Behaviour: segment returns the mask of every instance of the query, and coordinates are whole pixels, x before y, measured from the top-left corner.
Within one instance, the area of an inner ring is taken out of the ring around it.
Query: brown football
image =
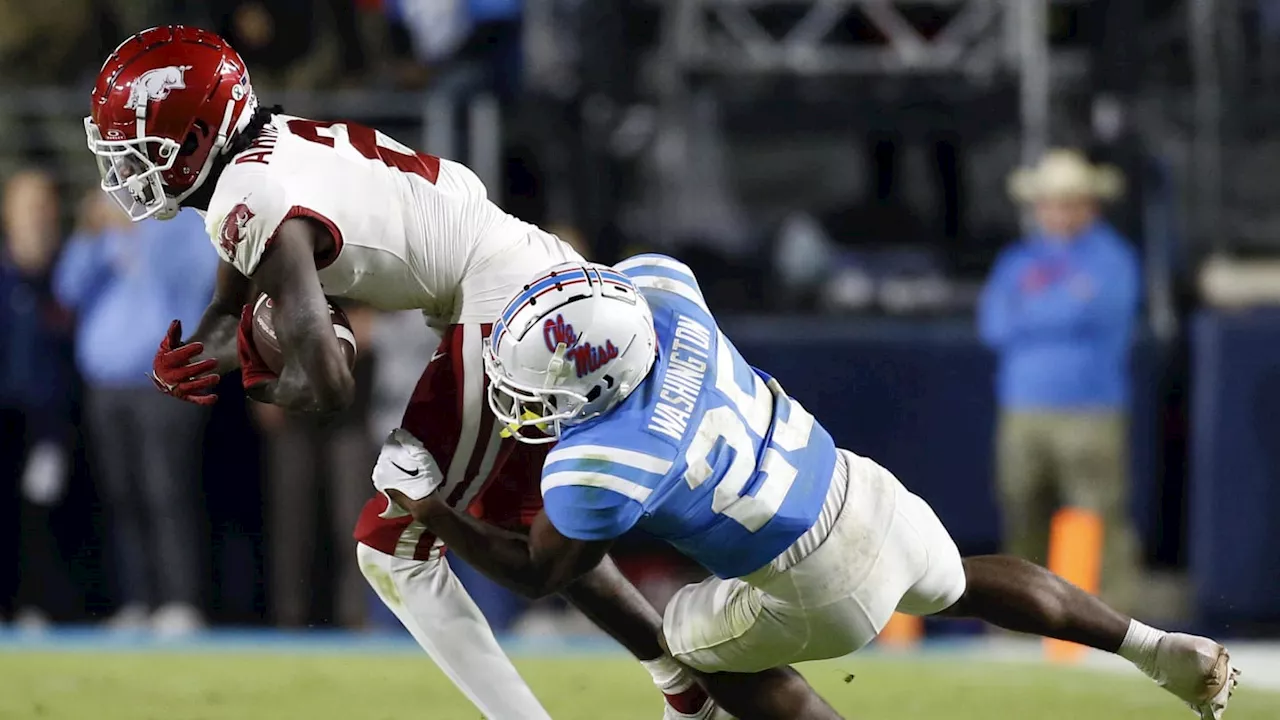
[[[255,301],[252,319],[252,333],[254,345],[263,361],[273,372],[279,373],[283,365],[283,355],[273,322],[273,302],[268,295],[261,293]],[[349,366],[354,367],[357,351],[354,334],[345,312],[330,301],[329,308],[333,330],[338,339]]]

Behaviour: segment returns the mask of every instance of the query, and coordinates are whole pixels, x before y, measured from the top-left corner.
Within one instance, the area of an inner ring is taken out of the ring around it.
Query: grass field
[[[71,651],[11,650],[0,652],[0,718],[19,720],[284,720],[402,720],[407,717],[429,720],[476,719],[479,715],[427,658],[413,654]],[[873,655],[810,665],[801,668],[821,693],[847,717],[861,720],[946,719],[1131,720],[1195,717],[1136,672],[1118,673],[933,656],[913,659]],[[659,720],[661,704],[644,671],[616,654],[519,659],[516,663],[556,720]],[[1227,718],[1235,720],[1274,720],[1280,717],[1280,695],[1245,687],[1239,688]]]

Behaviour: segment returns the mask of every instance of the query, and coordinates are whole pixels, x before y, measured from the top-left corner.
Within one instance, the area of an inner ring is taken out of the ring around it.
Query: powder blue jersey
[[[814,524],[824,503],[835,463],[836,449],[830,435],[768,375],[749,366],[717,326],[688,267],[663,255],[640,255],[616,266],[633,280],[653,311],[659,355],[650,374],[623,403],[599,418],[566,429],[544,464],[542,488],[547,516],[564,536],[585,540],[615,539],[635,526],[666,541],[722,578],[741,577],[771,562]]]

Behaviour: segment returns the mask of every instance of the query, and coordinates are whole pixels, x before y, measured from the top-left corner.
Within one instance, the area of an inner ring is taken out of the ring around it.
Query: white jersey
[[[435,322],[492,322],[517,288],[542,269],[578,256],[562,241],[502,211],[488,199],[484,185],[472,171],[461,164],[416,152],[372,129],[352,123],[316,121],[276,114],[251,147],[232,158],[219,177],[206,216],[206,227],[221,258],[251,278],[282,222],[292,217],[309,217],[327,226],[335,241],[334,252],[316,261],[325,294],[358,300],[381,310],[420,309]]]

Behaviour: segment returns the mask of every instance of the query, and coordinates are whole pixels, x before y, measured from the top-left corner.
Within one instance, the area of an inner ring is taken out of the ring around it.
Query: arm
[[[217,400],[215,392],[220,376],[237,368],[239,364],[237,338],[240,310],[247,298],[251,283],[233,267],[222,263],[218,270],[214,295],[191,338],[183,341],[181,321],[174,319],[154,358],[151,378],[157,389],[164,393],[195,404],[208,405]]]
[[[1013,329],[1015,278],[1012,271],[1012,260],[1008,250],[997,262],[983,290],[978,307],[978,327],[980,337],[989,348],[998,349],[1010,339]]]
[[[236,333],[241,307],[252,300],[251,281],[233,265],[221,260],[209,241],[203,223],[194,212],[185,212],[165,224],[166,238],[164,245],[151,247],[152,256],[150,260],[154,267],[163,268],[160,279],[166,286],[167,296],[172,298],[176,315],[185,319],[196,315],[195,308],[202,307],[199,319],[186,342],[203,344],[203,350],[195,360],[214,359],[217,363],[215,374],[223,375],[236,369],[239,364],[236,345]]]
[[[239,365],[236,343],[238,326],[242,307],[251,301],[251,281],[240,273],[235,267],[225,262],[219,262],[214,293],[195,330],[185,343],[203,343],[203,350],[194,360],[214,359],[217,363],[215,371],[219,376],[234,371]]]
[[[585,541],[564,537],[542,511],[534,520],[528,537],[499,529],[451,508],[434,493],[419,501],[411,501],[402,493],[390,488],[388,496],[425,525],[463,559],[495,580],[528,597],[537,598],[557,592],[599,564],[612,544],[612,540]]]
[[[273,237],[270,250],[259,263],[253,277],[259,288],[273,299],[275,329],[284,357],[284,363],[278,378],[251,389],[250,394],[254,399],[294,410],[316,412],[337,412],[350,405],[354,395],[354,381],[332,327],[328,302],[322,290],[314,260],[318,250],[333,242],[323,227],[310,219],[298,217],[283,221]]]

